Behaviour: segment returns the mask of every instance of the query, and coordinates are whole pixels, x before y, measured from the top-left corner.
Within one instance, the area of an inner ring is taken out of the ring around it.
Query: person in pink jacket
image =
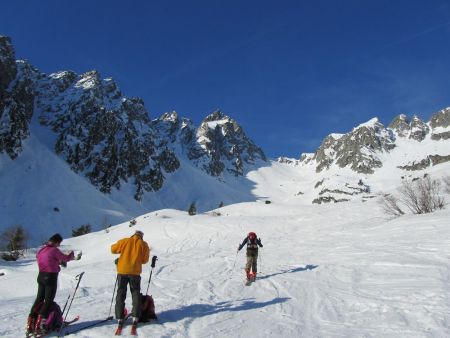
[[[66,255],[58,249],[63,239],[60,234],[54,234],[43,247],[39,249],[36,255],[39,269],[38,279],[37,277],[38,289],[37,296],[29,314],[27,324],[27,333],[37,332],[35,333],[45,332],[45,324],[49,311],[50,307],[54,300],[56,294],[58,274],[60,270],[60,264],[64,264],[69,261],[75,259],[73,251]],[[38,311],[35,309],[43,302]],[[77,259],[81,259],[80,255]]]

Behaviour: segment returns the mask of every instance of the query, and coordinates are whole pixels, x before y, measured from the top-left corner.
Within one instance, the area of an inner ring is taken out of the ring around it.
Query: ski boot
[[[116,336],[120,336],[122,332],[124,320],[123,319],[119,319],[118,324],[118,326],[115,333]]]
[[[29,336],[33,335],[35,327],[35,318],[31,316],[28,316],[27,321],[26,332],[26,336],[29,337]]]
[[[46,318],[44,318],[40,315],[39,315],[35,323],[34,333],[35,337],[39,337],[43,336],[48,333],[46,326]]]
[[[251,274],[249,269],[245,269],[246,275],[247,280],[250,281],[251,281]]]
[[[138,319],[137,317],[133,317],[133,320],[130,332],[130,335],[135,336],[137,336],[137,329]]]

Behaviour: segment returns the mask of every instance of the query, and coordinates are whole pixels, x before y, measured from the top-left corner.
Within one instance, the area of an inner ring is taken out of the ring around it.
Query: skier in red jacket
[[[238,253],[247,243],[247,251],[246,253],[247,257],[247,261],[245,270],[248,282],[255,281],[257,272],[258,246],[263,247],[262,243],[260,238],[257,238],[256,232],[250,232],[247,236],[239,246],[237,250]]]

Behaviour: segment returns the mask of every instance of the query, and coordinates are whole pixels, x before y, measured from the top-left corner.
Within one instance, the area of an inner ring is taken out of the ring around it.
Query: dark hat
[[[61,243],[63,240],[62,236],[58,233],[57,233],[53,235],[49,238],[49,242],[57,243]]]
[[[138,230],[136,230],[135,233],[135,235],[137,235],[141,237],[142,239],[144,235],[144,233],[142,231]]]

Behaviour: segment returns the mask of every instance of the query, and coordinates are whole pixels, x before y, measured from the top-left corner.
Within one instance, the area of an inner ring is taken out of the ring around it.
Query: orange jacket
[[[142,271],[142,264],[149,262],[150,249],[147,243],[141,238],[137,235],[133,235],[132,237],[128,238],[124,238],[120,240],[116,243],[111,246],[111,252],[114,254],[120,254],[117,266],[117,270],[118,274],[140,275]]]

